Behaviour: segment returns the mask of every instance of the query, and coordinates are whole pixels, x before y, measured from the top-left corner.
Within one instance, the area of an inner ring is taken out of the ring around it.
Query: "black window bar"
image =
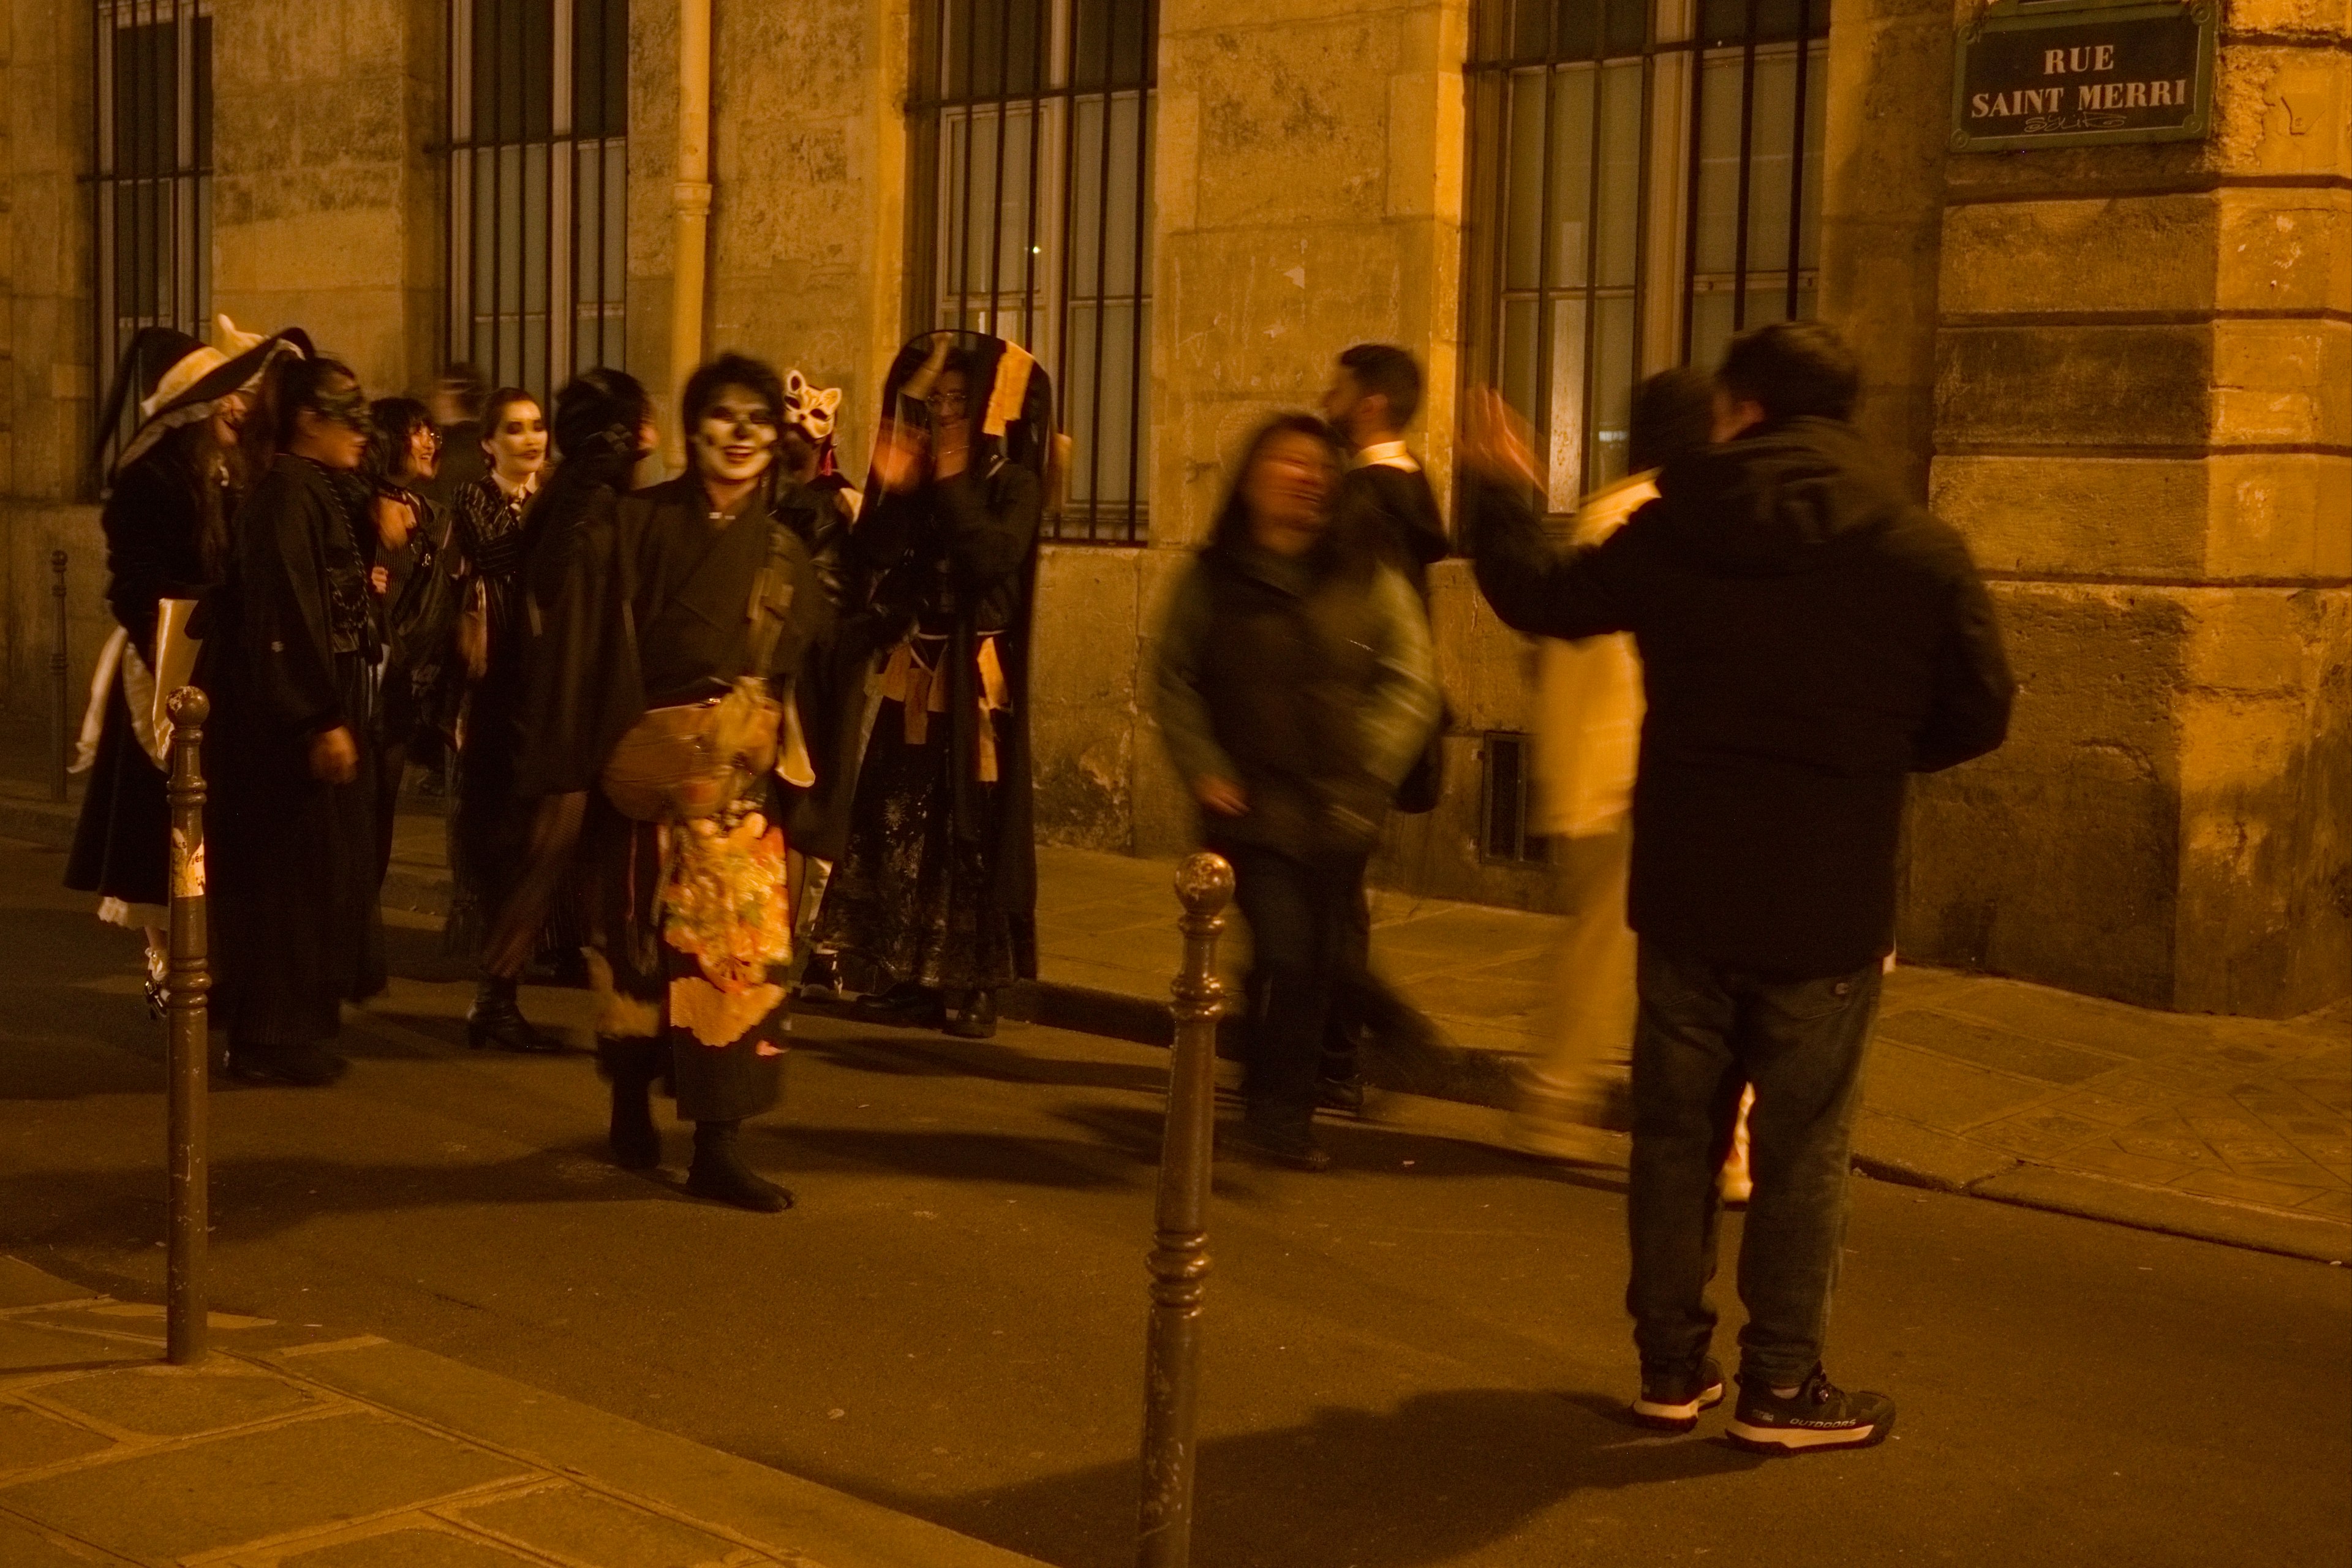
[[[209,5],[194,0],[104,0],[95,7],[93,168],[95,368],[102,388],[138,331],[150,326],[171,327],[208,341],[211,295],[212,25]],[[117,445],[136,429],[140,413],[131,405],[107,439]]]
[[[1511,864],[1541,864],[1549,861],[1549,840],[1529,829],[1529,813],[1535,795],[1531,738],[1521,731],[1486,731],[1481,739],[1482,790],[1480,855],[1486,862]]]
[[[626,296],[627,0],[453,0],[450,36],[450,163],[447,345],[452,358],[475,363],[490,384],[520,385],[543,401],[569,377],[590,367],[625,363]]]
[[[1477,7],[1469,64],[1472,153],[1465,304],[1465,374],[1494,381],[1534,426],[1549,510],[1570,512],[1581,496],[1624,475],[1632,391],[1646,369],[1675,362],[1711,364],[1736,329],[1811,311],[1818,226],[1822,57],[1828,0],[1484,0]]]
[[[1157,6],[1153,0],[922,0],[920,44],[909,108],[915,217],[910,232],[908,320],[922,327],[957,327],[993,333],[1025,346],[1053,374],[1060,422],[1074,441],[1066,499],[1060,515],[1047,518],[1047,536],[1066,542],[1129,545],[1147,541],[1150,459],[1149,378],[1151,246],[1151,139],[1156,82]]]

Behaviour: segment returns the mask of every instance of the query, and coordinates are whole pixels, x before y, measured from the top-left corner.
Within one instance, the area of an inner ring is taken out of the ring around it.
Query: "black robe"
[[[219,584],[219,569],[207,570],[200,540],[205,525],[199,477],[187,458],[188,436],[159,443],[120,474],[101,511],[100,524],[108,547],[108,606],[149,670],[154,670],[157,604],[166,597],[204,601]],[[152,909],[167,903],[169,819],[165,778],[135,735],[120,673],[107,700],[104,720],[65,874],[66,888]],[[195,678],[201,685],[205,673],[201,660]]]
[[[488,661],[483,675],[465,688],[447,824],[447,852],[453,892],[445,938],[450,952],[476,957],[489,927],[514,888],[528,852],[532,804],[517,787],[526,653],[525,568],[530,536],[523,505],[509,497],[487,475],[460,489],[442,566],[469,595],[480,593],[488,616]],[[444,679],[464,683],[466,673],[452,655]]]
[[[876,577],[873,643],[889,650],[910,637],[947,688],[944,708],[914,741],[902,701],[886,698],[875,718],[858,766],[845,855],[827,889],[818,936],[866,968],[870,989],[905,981],[950,989],[992,989],[1036,973],[1034,845],[1028,716],[1028,648],[1043,493],[1036,473],[997,455],[984,473],[969,472],[904,495],[884,492],[852,532],[852,543]],[[982,719],[979,668],[982,645],[992,640],[1009,705]],[[982,744],[993,749],[996,780],[982,780]]]
[[[373,700],[377,660],[366,568],[328,471],[304,458],[281,454],[240,510],[226,613],[211,622],[213,719],[204,752],[212,790],[208,847],[214,964],[213,1018],[237,1044],[284,1045],[317,1042],[338,1033],[340,1002],[362,999],[383,989],[385,964],[376,895]],[[361,755],[355,782],[331,786],[311,778],[307,753],[313,737],[341,725],[351,730]]]
[[[822,596],[805,545],[761,495],[722,526],[714,524],[698,481],[689,476],[625,497],[593,490],[551,524],[531,578],[541,626],[524,680],[530,698],[517,777],[531,795],[588,795],[578,854],[603,1036],[660,1037],[667,1047],[680,1116],[694,1121],[735,1121],[770,1109],[778,1096],[786,1010],[782,986],[788,947],[753,990],[772,999],[736,1032],[700,1028],[676,1016],[676,998],[701,984],[709,968],[682,947],[676,925],[683,837],[706,827],[631,821],[612,807],[596,782],[616,742],[647,709],[716,697],[746,668],[751,646],[751,593],[771,563],[782,568],[767,611],[783,621],[762,674],[785,696],[818,621]],[[770,773],[718,822],[723,832],[751,825],[760,848],[726,865],[753,879],[765,894],[756,917],[766,931],[790,927],[782,883],[782,825],[790,809],[781,782]]]

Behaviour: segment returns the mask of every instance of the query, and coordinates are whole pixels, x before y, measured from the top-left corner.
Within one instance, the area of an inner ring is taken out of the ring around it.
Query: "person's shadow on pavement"
[[[1479,1387],[1415,1394],[1387,1412],[1327,1405],[1303,1425],[1202,1441],[1194,1498],[1192,1561],[1222,1568],[1417,1568],[1448,1563],[1510,1536],[1571,1495],[1742,1471],[1766,1461],[1714,1442],[1651,1433],[1618,1417],[1622,1403],[1596,1394]],[[1123,1568],[1134,1560],[1139,1469],[1132,1460],[948,1499],[908,1494],[884,1495],[849,1477],[813,1478],[1065,1568]],[[807,1467],[782,1456],[774,1461],[807,1476]]]

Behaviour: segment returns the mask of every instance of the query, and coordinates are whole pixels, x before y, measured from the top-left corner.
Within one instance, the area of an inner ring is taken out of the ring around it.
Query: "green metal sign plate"
[[[2010,0],[1990,6],[1960,34],[1955,54],[1952,149],[1969,152],[2203,139],[2210,129],[2217,0]]]

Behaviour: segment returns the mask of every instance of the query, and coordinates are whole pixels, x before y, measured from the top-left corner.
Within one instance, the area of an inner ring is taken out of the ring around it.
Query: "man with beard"
[[[697,1123],[688,1191],[757,1212],[789,1208],[792,1194],[751,1171],[738,1148],[740,1122],[772,1107],[780,1090],[791,939],[782,785],[808,781],[805,761],[780,723],[821,596],[804,544],[775,514],[773,470],[783,395],[773,370],[731,353],[698,368],[683,393],[689,466],[678,479],[585,510],[531,578],[551,592],[526,686],[547,705],[527,731],[518,773],[525,793],[578,799],[601,1063],[612,1084],[611,1146],[623,1168],[652,1169],[662,1156],[649,1097],[656,1079],[669,1078],[681,1118]],[[506,921],[491,945],[495,961],[516,923]]]

